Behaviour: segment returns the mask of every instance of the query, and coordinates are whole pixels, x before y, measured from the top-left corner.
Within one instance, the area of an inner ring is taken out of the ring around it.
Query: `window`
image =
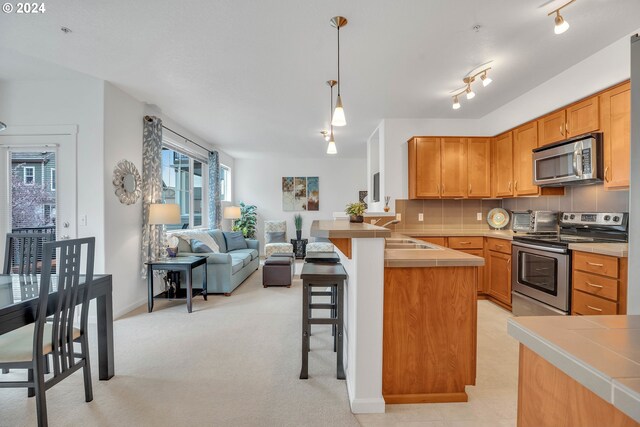
[[[221,201],[226,201],[231,202],[231,173],[230,168],[226,166],[221,164],[220,169],[220,175]]]
[[[174,203],[180,205],[181,219],[181,225],[168,225],[167,229],[190,228],[199,227],[205,225],[206,210],[207,206],[206,187],[207,168],[204,162],[177,151],[171,147],[165,146],[162,150],[162,202],[167,203]]]
[[[55,191],[56,189],[56,169],[54,168],[53,167],[50,171],[50,187],[51,191]]]
[[[24,183],[28,185],[34,185],[35,181],[35,167],[26,166],[23,168],[24,172]]]

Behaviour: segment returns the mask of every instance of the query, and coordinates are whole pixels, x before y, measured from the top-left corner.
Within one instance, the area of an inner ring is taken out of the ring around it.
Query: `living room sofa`
[[[218,229],[196,229],[194,230],[178,230],[166,232],[169,240],[176,240],[172,238],[177,237],[177,256],[207,256],[207,287],[208,293],[221,293],[228,296],[255,271],[259,268],[259,240],[245,239],[248,248],[228,251],[225,237],[222,231]],[[207,232],[219,246],[220,253],[196,253],[192,251],[191,239],[197,239],[197,234]],[[193,288],[201,288],[203,268],[196,268],[193,272]]]

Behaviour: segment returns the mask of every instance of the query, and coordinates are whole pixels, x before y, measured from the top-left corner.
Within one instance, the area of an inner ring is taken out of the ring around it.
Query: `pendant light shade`
[[[337,147],[333,137],[333,135],[331,135],[327,148],[327,154],[337,154]]]
[[[460,109],[461,105],[459,101],[458,96],[454,96],[453,101],[452,109],[453,108],[455,110]]]
[[[475,93],[471,88],[470,83],[467,87],[466,92],[466,98],[469,100],[473,99],[475,97]]]
[[[337,77],[338,75],[337,84],[338,90],[335,108],[333,112],[331,124],[334,126],[346,126],[346,119],[342,102],[341,95],[340,61],[340,28],[346,26],[349,20],[341,16],[336,16],[331,19],[331,25],[337,29]]]
[[[492,79],[487,75],[487,71],[483,71],[485,72],[481,75],[481,79],[483,87],[487,87],[490,83],[491,85]]]
[[[570,26],[568,22],[560,15],[559,11],[558,11],[556,16],[555,21],[554,33],[558,35],[563,33],[567,31],[568,30]]]
[[[330,80],[326,82],[330,89],[330,130],[328,134],[327,133],[328,139],[327,154],[337,154],[337,147],[335,142],[333,129],[335,117],[334,115],[337,110],[338,104],[344,121],[344,114],[341,101],[339,95],[336,103],[336,107],[335,111],[332,109],[333,105],[333,87],[337,84],[337,80]]]

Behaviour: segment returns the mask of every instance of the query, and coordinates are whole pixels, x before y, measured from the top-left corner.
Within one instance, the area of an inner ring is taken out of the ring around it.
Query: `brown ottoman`
[[[274,286],[284,286],[289,287],[291,286],[295,270],[295,261],[294,254],[290,253],[272,254],[267,260],[266,258],[263,268],[263,287]]]

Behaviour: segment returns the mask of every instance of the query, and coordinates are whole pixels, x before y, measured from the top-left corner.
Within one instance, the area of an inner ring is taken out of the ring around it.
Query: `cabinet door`
[[[599,97],[595,96],[577,103],[567,108],[566,112],[567,118],[566,132],[568,137],[576,136],[586,133],[595,131],[600,129],[599,118]]]
[[[467,167],[468,187],[467,192],[469,198],[487,198],[491,197],[491,140],[488,138],[467,138]]]
[[[442,146],[441,151],[442,155],[441,166],[442,175],[441,182],[441,194],[442,198],[461,198],[467,196],[467,149],[466,138],[442,138]]]
[[[543,146],[555,142],[561,141],[567,138],[565,129],[566,121],[566,117],[565,110],[562,110],[543,117],[538,120],[538,126],[539,146]]]
[[[488,281],[485,286],[488,290],[489,295],[495,298],[499,301],[510,306],[511,304],[511,255],[493,251],[487,251],[487,258],[486,260],[488,271],[487,277]]]
[[[604,93],[600,97],[600,106],[601,124],[604,140],[604,177],[605,181],[604,185],[606,189],[623,189],[629,187],[630,171],[631,108],[630,91],[630,83],[626,83]]]
[[[485,293],[484,277],[485,271],[484,273],[485,267],[483,266],[478,268],[477,273],[477,293],[481,294]],[[484,249],[459,249],[460,251],[483,258],[484,258]]]
[[[409,182],[410,198],[414,199],[425,198],[440,198],[441,176],[441,143],[440,138],[426,138],[416,137],[409,141]]]
[[[508,197],[513,196],[513,189],[512,185],[513,179],[513,145],[512,132],[507,132],[496,137],[493,142],[492,159],[493,157],[492,168],[492,174],[493,186],[496,197]]]
[[[514,154],[513,158],[514,168],[514,196],[538,195],[538,187],[533,184],[533,169],[532,150],[538,147],[537,138],[537,127],[536,122],[531,122],[514,130]]]

